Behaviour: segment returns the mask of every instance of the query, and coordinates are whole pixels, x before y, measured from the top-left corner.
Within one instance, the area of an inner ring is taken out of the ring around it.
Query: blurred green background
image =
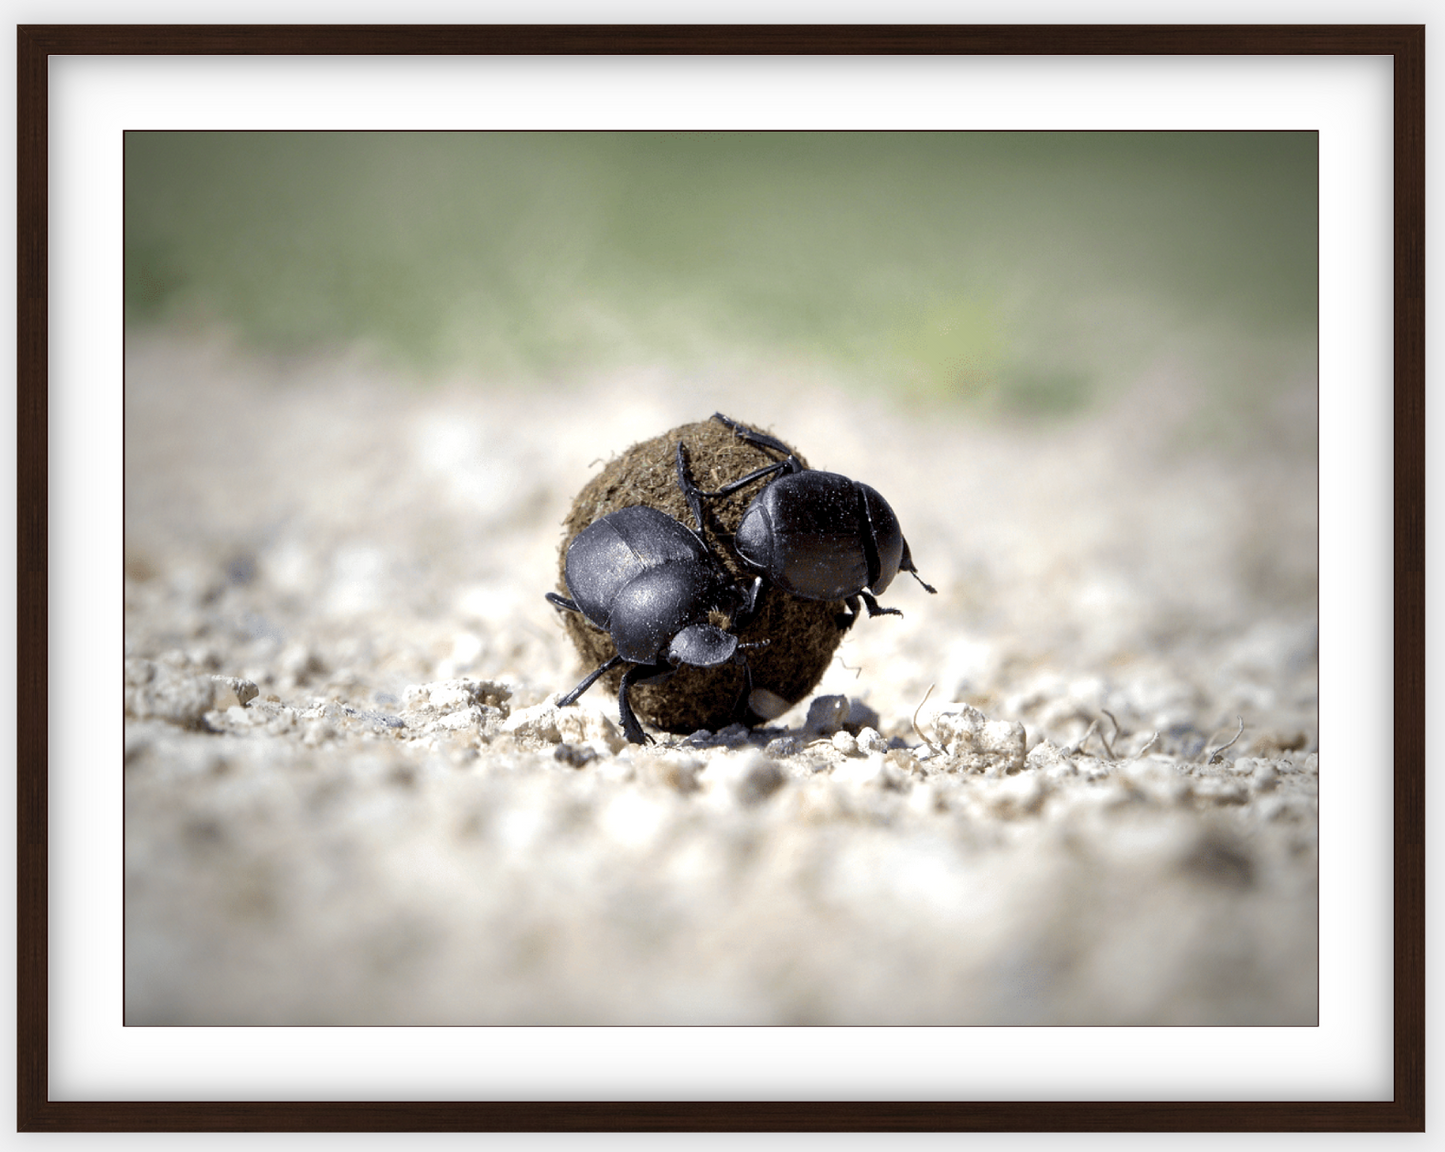
[[[1153,358],[1184,356],[1218,388],[1256,391],[1313,364],[1317,315],[1317,139],[1315,133],[129,133],[125,143],[125,300],[129,327],[220,325],[256,348],[305,351],[356,344],[422,380],[461,373],[492,382],[563,381],[626,365],[794,364],[926,402],[1050,416],[1085,410]]]

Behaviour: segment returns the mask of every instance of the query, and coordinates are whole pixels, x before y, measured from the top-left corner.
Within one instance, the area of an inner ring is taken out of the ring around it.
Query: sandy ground
[[[537,392],[413,386],[354,361],[250,359],[215,341],[132,337],[126,383],[126,1021],[131,1024],[1311,1024],[1317,1022],[1317,626],[1312,381],[1238,437],[1197,435],[1201,398],[1181,369],[1145,373],[1106,413],[1046,431],[895,410],[824,382],[631,372]],[[774,428],[821,466],[869,482],[892,501],[934,597],[901,578],[883,599],[905,615],[859,621],[814,696],[754,733],[738,728],[627,746],[605,691],[560,712],[550,703],[584,672],[548,604],[562,522],[572,497],[608,456],[715,409]]]

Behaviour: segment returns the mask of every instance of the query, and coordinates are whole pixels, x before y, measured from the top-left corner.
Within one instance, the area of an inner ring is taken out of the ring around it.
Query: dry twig
[[[1233,738],[1225,744],[1214,750],[1206,759],[1206,764],[1212,764],[1219,758],[1221,753],[1238,741],[1244,730],[1244,722],[1241,716],[1237,718],[1239,726],[1238,730]]]
[[[1079,753],[1091,735],[1097,731],[1099,726],[1097,719],[1093,719],[1088,728],[1078,742],[1066,750],[1063,754],[1070,757]]]
[[[931,684],[913,714],[912,719],[912,725],[915,732],[929,749],[931,753],[936,754],[941,750],[927,734],[920,729],[917,722],[919,713],[934,689],[935,684]]]
[[[1108,709],[1102,709],[1104,715],[1108,717],[1112,723],[1114,728],[1114,735],[1116,740],[1121,734],[1121,728],[1115,716]],[[1099,735],[1111,760],[1117,759],[1115,752],[1109,739],[1100,731]]]

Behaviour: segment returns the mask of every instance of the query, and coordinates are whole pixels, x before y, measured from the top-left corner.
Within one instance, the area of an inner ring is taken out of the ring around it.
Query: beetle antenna
[[[901,570],[908,571],[929,593],[937,594],[937,590],[922,579],[917,570],[911,555],[911,551],[906,540],[903,541],[903,552],[899,566]]]
[[[924,581],[915,569],[907,569],[913,577],[919,582],[926,591],[933,594],[937,594],[937,589]]]

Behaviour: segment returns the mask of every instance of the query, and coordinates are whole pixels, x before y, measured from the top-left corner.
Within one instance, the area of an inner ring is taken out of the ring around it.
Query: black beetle
[[[679,480],[701,531],[701,497],[723,497],[753,482],[782,473],[755,496],[743,514],[732,545],[743,562],[788,593],[806,600],[844,600],[850,612],[838,617],[839,628],[848,629],[858,618],[858,600],[861,596],[871,616],[902,613],[897,609],[881,607],[874,597],[886,590],[900,570],[909,572],[930,594],[937,591],[919,576],[897,518],[887,501],[872,487],[838,474],[804,468],[784,443],[774,437],[754,431],[717,412],[713,416],[749,444],[786,454],[785,458],[710,492],[699,489],[684,472],[682,444],[678,445]]]
[[[633,664],[622,677],[618,701],[624,734],[633,744],[649,742],[627,698],[633,683],[663,681],[683,663],[707,668],[735,662],[743,666],[747,681],[738,705],[741,710],[751,690],[751,673],[742,650],[759,644],[743,644],[727,629],[744,623],[755,609],[762,579],[756,579],[745,589],[732,582],[698,534],[677,520],[650,506],[631,506],[605,515],[578,534],[567,549],[564,578],[572,599],[548,592],[545,598],[560,609],[577,612],[610,635],[618,651],[557,702],[560,707],[574,703],[601,675],[622,662]]]

